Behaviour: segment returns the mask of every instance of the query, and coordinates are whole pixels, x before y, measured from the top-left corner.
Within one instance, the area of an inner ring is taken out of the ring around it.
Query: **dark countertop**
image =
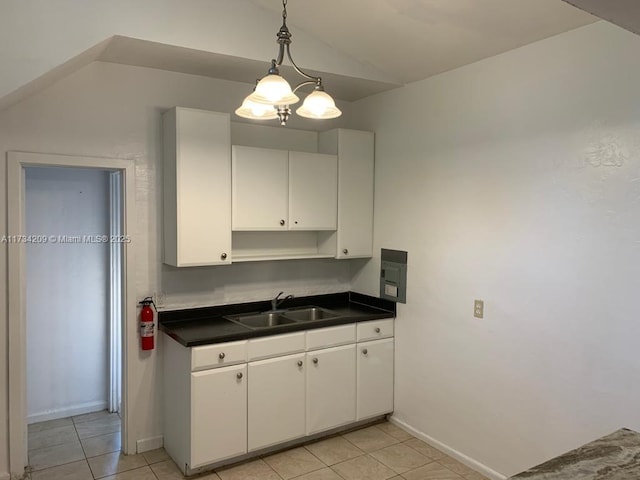
[[[341,315],[336,318],[302,322],[257,329],[252,329],[232,322],[222,317],[229,315],[268,311],[272,307],[268,301],[158,312],[159,329],[186,347],[225,342],[293,332],[386,318],[395,318],[396,304],[389,301],[352,292],[293,298],[280,306],[285,309],[306,306],[317,306],[329,309]]]
[[[640,433],[624,428],[609,435],[600,438],[510,478],[515,480],[519,479],[536,480],[638,480],[640,476]]]

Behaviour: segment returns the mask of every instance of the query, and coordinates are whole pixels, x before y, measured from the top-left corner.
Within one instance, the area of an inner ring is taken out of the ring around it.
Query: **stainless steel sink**
[[[253,313],[237,315],[231,315],[224,317],[235,323],[251,329],[257,329],[274,327],[317,320],[337,318],[339,314],[323,308],[315,306],[302,307],[279,311],[271,312]]]
[[[253,329],[267,328],[272,327],[289,324],[296,323],[296,319],[288,318],[281,312],[266,312],[264,313],[230,316],[224,317],[233,322],[247,327]]]
[[[325,319],[337,318],[341,315],[331,311],[320,307],[312,306],[313,307],[308,307],[292,309],[285,311],[283,315],[289,318],[304,322]]]

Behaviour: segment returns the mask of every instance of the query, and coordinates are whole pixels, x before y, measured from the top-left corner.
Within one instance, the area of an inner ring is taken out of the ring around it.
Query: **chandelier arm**
[[[276,59],[272,61],[276,63],[272,66],[281,66],[284,59],[285,48],[285,44],[283,43],[279,43],[279,50],[278,54],[277,59]]]
[[[302,82],[295,86],[296,87],[292,90],[294,94],[299,88],[309,85],[317,85],[317,81],[314,79],[315,80],[310,80]]]
[[[292,65],[297,73],[311,81],[312,81],[318,85],[321,85],[322,81],[321,82],[321,77],[316,77],[308,74],[301,70],[292,59],[288,43],[286,46],[285,45],[286,49],[287,56]]]

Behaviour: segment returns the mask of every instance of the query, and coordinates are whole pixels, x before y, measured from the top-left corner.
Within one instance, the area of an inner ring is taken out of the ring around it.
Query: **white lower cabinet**
[[[356,344],[348,345],[308,352],[306,355],[307,373],[306,406],[306,434],[310,435],[353,422],[356,416],[356,408],[355,404],[356,394]]]
[[[381,340],[358,343],[357,348],[357,383],[356,420],[361,420],[392,412],[394,396],[393,386],[394,378],[394,338],[386,338]]]
[[[191,443],[190,468],[195,468],[246,453],[247,447],[247,364],[231,366],[195,372],[191,373]]]
[[[249,452],[305,436],[305,354],[301,353],[248,363],[248,448]]]
[[[345,325],[294,333],[188,348],[163,334],[164,401],[164,447],[185,475],[199,472],[198,468],[221,463],[252,452],[261,452],[271,447],[393,412],[394,357],[393,319],[356,324]],[[388,337],[372,340],[376,335]]]

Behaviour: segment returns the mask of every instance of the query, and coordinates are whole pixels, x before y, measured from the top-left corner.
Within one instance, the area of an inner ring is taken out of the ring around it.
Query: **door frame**
[[[8,314],[9,460],[10,475],[20,478],[28,464],[27,450],[26,395],[26,282],[25,243],[17,241],[8,243]],[[135,200],[135,166],[132,160],[95,157],[61,155],[10,151],[7,155],[7,194],[8,236],[25,235],[25,167],[60,167],[85,168],[118,171],[122,174],[123,234],[134,240]],[[126,454],[134,453],[135,444],[132,414],[129,406],[135,403],[128,397],[133,389],[129,387],[129,379],[134,378],[128,354],[136,351],[136,303],[134,249],[135,241],[123,244],[122,327],[122,425],[121,434],[122,451]]]

